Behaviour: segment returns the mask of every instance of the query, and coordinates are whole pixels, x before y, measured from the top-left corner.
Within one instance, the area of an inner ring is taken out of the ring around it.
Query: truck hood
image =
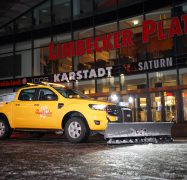
[[[85,104],[83,105],[88,104],[86,105],[91,104],[99,104],[110,105],[114,105],[116,104],[105,101],[96,100],[88,99],[83,99],[71,98],[69,99],[68,100],[68,104],[76,104],[81,105]]]

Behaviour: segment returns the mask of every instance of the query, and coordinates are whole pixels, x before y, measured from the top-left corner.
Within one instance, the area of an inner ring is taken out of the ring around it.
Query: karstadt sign
[[[72,72],[64,73],[54,74],[54,82],[63,82],[67,81],[66,82],[78,80],[83,80],[88,79],[99,78],[106,77],[104,76],[110,77],[112,72],[110,71],[112,71],[112,67],[106,67],[104,68],[99,68],[95,70],[95,69],[84,70],[80,70],[76,72]]]

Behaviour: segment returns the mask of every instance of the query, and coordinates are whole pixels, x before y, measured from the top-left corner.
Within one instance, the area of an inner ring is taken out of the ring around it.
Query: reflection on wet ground
[[[39,138],[32,138],[28,136],[21,137],[17,136],[8,140],[0,141],[0,179],[77,179],[122,179],[187,179],[187,141],[179,141],[169,144],[153,144],[133,145],[111,146],[106,145],[105,141],[100,137],[95,139],[91,138],[87,143],[79,144],[71,144],[59,136],[51,138],[47,137]]]

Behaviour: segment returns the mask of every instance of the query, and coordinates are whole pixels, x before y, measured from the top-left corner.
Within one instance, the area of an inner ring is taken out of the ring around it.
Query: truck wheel
[[[87,126],[84,121],[80,118],[76,117],[72,117],[72,118],[68,120],[65,126],[65,135],[69,142],[76,143],[80,143],[86,141],[89,135],[89,130]]]
[[[4,139],[9,138],[12,132],[12,131],[8,123],[5,119],[1,117],[0,120],[0,139]]]

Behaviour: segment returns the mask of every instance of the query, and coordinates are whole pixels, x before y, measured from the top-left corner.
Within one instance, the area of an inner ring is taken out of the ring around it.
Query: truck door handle
[[[20,106],[20,104],[16,104],[16,106]]]
[[[39,104],[34,104],[34,106],[39,106]]]
[[[60,109],[65,105],[63,103],[58,103],[58,109]]]

